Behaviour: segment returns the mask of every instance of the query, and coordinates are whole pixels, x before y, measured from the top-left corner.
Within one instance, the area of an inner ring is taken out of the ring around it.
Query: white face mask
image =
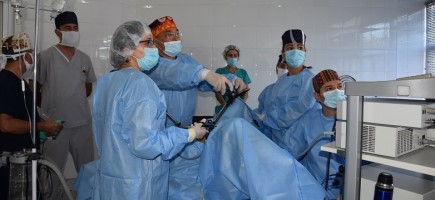
[[[65,45],[63,46],[76,47],[79,45],[80,39],[80,35],[78,31],[61,31],[62,35],[62,40],[60,44]]]
[[[34,60],[33,55],[32,53],[25,53],[23,57],[26,68],[26,72],[31,71],[34,69]],[[32,62],[31,64],[28,62],[27,61],[25,58],[25,55],[28,54],[29,54],[31,58]]]
[[[288,72],[288,70],[287,69],[277,68],[277,74],[278,78],[282,76],[282,75],[286,75]]]

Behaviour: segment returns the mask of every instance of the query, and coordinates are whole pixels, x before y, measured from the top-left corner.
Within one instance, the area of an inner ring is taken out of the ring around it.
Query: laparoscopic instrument
[[[216,125],[229,106],[238,98],[242,96],[247,93],[250,89],[246,89],[240,92],[238,92],[234,89],[233,91],[230,91],[228,87],[225,94],[230,98],[228,100],[222,109],[215,117],[201,120],[201,123],[203,123],[203,127],[207,129],[210,133],[216,126]],[[182,123],[176,120],[167,112],[166,111],[166,115],[169,120],[173,122],[175,126],[182,128],[189,128],[189,126],[185,126],[181,124]],[[207,138],[208,134],[204,137]]]

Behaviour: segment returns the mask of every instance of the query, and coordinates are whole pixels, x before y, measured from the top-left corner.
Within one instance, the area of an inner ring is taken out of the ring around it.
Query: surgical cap
[[[150,28],[154,37],[156,37],[161,33],[168,29],[173,28],[177,28],[177,26],[172,17],[168,16],[167,16],[154,20],[149,26]]]
[[[234,45],[230,45],[226,46],[222,54],[225,60],[226,60],[227,54],[230,50],[235,50],[239,53],[238,54],[240,58],[240,52],[239,48]]]
[[[1,45],[0,64],[0,68],[4,68],[8,59],[13,59],[14,61],[17,57],[21,56],[24,51],[27,51],[32,49],[32,45],[30,39],[26,33],[22,32],[17,34],[6,37],[1,40]]]
[[[55,21],[55,25],[57,29],[61,28],[59,27],[65,24],[74,24],[78,25],[78,22],[77,17],[75,13],[70,11],[65,11],[56,16]]]
[[[32,45],[29,37],[27,33],[21,32],[23,33],[20,33],[3,38],[1,42],[1,54],[7,55],[11,55],[18,54],[24,51],[30,50],[32,49]]]
[[[316,75],[313,77],[312,81],[315,92],[319,93],[320,90],[322,86],[326,83],[330,81],[336,80],[340,80],[340,79],[336,71],[329,69],[328,69],[320,72]]]
[[[282,40],[283,48],[286,44],[291,43],[299,43],[305,45],[306,40],[306,36],[304,32],[302,30],[298,29],[290,29],[292,30],[288,30],[281,36]]]
[[[148,26],[138,21],[127,21],[119,26],[114,32],[112,37],[109,55],[109,59],[112,66],[119,68],[121,64],[123,64],[132,54],[134,50],[138,45],[141,39],[146,35],[151,34],[151,31]]]

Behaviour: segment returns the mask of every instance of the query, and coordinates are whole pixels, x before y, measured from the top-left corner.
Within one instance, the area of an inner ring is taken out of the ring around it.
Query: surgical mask
[[[25,53],[28,54],[31,56],[32,63],[31,64],[26,61],[28,60],[26,60],[24,55],[23,57],[26,68],[27,73],[28,71],[32,71],[34,67],[34,61],[33,54],[31,53]]]
[[[8,58],[13,58],[11,59],[15,60],[21,56],[25,64],[26,70],[27,71],[32,71],[34,67],[34,61],[33,54],[28,52],[23,52],[25,53],[20,53],[12,55],[1,55],[0,58],[0,63],[2,70],[5,66]],[[25,59],[25,55],[28,54],[30,55],[32,60],[32,64],[31,64]]]
[[[305,59],[305,52],[297,49],[291,49],[293,50],[286,51],[285,54],[285,58],[288,65],[293,68],[296,68],[302,65]]]
[[[282,76],[283,75],[288,74],[288,70],[287,69],[277,68],[277,74],[278,78]]]
[[[181,52],[182,48],[181,40],[177,40],[179,41],[165,42],[164,41],[165,51],[164,49],[165,54],[166,54],[172,57],[175,57]]]
[[[227,61],[228,65],[234,67],[236,67],[238,63],[238,58],[228,58]]]
[[[73,47],[77,47],[79,45],[80,39],[80,35],[78,31],[61,31],[62,35],[62,39],[61,44],[65,46]]]
[[[154,67],[158,63],[159,59],[158,49],[156,48],[144,48],[143,52],[144,52],[145,55],[141,58],[137,58],[135,57],[139,66],[139,68],[143,71],[148,71]]]
[[[344,90],[335,89],[335,90],[328,91],[323,93],[323,95],[325,98],[324,104],[328,107],[333,108],[337,108],[337,101],[341,100],[345,100],[346,99],[346,95],[344,94]]]

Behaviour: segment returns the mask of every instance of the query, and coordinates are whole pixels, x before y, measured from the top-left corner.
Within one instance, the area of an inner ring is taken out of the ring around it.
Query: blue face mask
[[[158,63],[159,59],[158,49],[156,48],[144,48],[144,53],[145,55],[141,58],[137,58],[135,57],[139,66],[142,71],[148,71],[154,67]]]
[[[337,101],[340,100],[344,100],[346,99],[346,95],[344,94],[344,90],[335,89],[335,90],[328,91],[323,93],[323,95],[325,98],[324,104],[328,107],[333,108],[337,108]]]
[[[305,52],[297,49],[293,49],[285,52],[285,58],[288,65],[293,68],[296,68],[302,65],[305,59]]]
[[[233,66],[231,67],[236,67],[238,63],[238,58],[228,58],[227,61],[228,65]]]
[[[165,54],[166,54],[172,57],[175,57],[181,52],[182,48],[181,40],[177,41],[167,42],[164,42],[165,50],[164,49]]]

